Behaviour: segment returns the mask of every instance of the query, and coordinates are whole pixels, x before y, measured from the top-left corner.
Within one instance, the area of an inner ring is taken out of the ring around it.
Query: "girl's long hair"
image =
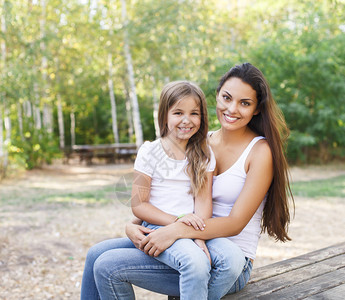
[[[207,181],[206,173],[208,164],[210,160],[210,151],[207,142],[208,124],[207,105],[204,93],[195,83],[187,81],[176,81],[168,83],[164,86],[160,96],[160,101],[158,113],[158,119],[161,137],[169,137],[169,130],[167,125],[168,117],[168,112],[173,105],[184,98],[190,96],[194,98],[200,109],[201,124],[199,129],[189,140],[186,147],[186,156],[188,163],[186,171],[191,180],[191,193],[195,196],[198,194]]]
[[[294,201],[289,182],[289,178],[288,165],[285,154],[285,145],[289,132],[283,115],[273,98],[271,92],[269,85],[261,71],[249,63],[243,63],[245,64],[237,65],[230,69],[221,79],[217,89],[218,94],[224,83],[232,77],[235,77],[250,85],[256,92],[259,114],[253,116],[253,117],[247,126],[257,134],[265,137],[268,143],[272,153],[274,173],[272,182],[268,191],[266,203],[263,211],[262,228],[263,232],[267,231],[268,234],[276,239],[284,242],[290,239],[288,235],[288,225],[290,221],[289,202],[289,197],[294,207]]]

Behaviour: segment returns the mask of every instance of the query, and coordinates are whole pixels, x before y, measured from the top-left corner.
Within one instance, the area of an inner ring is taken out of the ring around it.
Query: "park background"
[[[167,81],[185,79],[194,81],[201,86],[207,97],[210,115],[210,130],[218,127],[215,111],[215,90],[220,76],[236,63],[250,62],[262,70],[270,83],[274,96],[283,112],[291,132],[287,152],[290,163],[321,163],[345,158],[345,110],[344,105],[345,83],[345,0],[299,1],[248,1],[215,0],[207,1],[169,0],[165,1],[147,0],[138,1],[72,0],[47,0],[15,1],[1,0],[0,123],[0,167],[2,176],[11,165],[30,169],[49,162],[61,153],[60,149],[76,144],[101,144],[134,142],[140,145],[143,140],[153,140],[156,136],[155,119],[160,90]]]
[[[123,223],[131,219],[127,199],[113,188],[122,185],[126,191],[130,189],[132,164],[105,165],[103,161],[89,167],[71,159],[69,166],[61,163],[65,152],[74,145],[86,144],[135,143],[139,145],[145,140],[154,140],[157,135],[156,115],[160,90],[166,82],[181,79],[193,80],[201,86],[207,97],[209,112],[210,130],[219,128],[215,112],[215,90],[220,76],[237,63],[250,62],[262,70],[269,82],[275,99],[282,110],[291,131],[287,146],[287,155],[292,168],[293,190],[296,200],[296,214],[291,225],[292,242],[286,244],[274,243],[264,235],[259,244],[257,266],[304,253],[342,240],[344,221],[339,212],[345,211],[345,104],[345,0],[270,1],[207,0],[126,0],[0,0],[0,179],[0,229],[0,299],[78,299],[83,264],[87,250],[92,244],[106,238],[123,235]],[[141,292],[139,299],[155,299],[153,295]]]

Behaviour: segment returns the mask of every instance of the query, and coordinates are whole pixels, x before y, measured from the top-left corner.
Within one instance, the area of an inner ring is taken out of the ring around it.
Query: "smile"
[[[239,119],[239,118],[228,116],[230,115],[224,114],[223,115],[226,121],[230,122],[234,122]]]
[[[193,130],[193,127],[178,127],[179,130],[185,133],[187,133]]]

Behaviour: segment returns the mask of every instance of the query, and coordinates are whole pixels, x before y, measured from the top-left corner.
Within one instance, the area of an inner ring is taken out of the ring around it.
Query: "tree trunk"
[[[4,177],[5,173],[4,164],[3,165],[4,157],[4,148],[3,131],[3,122],[2,107],[0,102],[0,179]]]
[[[156,138],[157,140],[160,136],[160,132],[158,118],[158,112],[159,102],[157,92],[155,79],[153,79],[154,84],[153,89],[153,115],[155,131]]]
[[[17,105],[17,115],[18,119],[19,131],[20,137],[22,141],[24,140],[23,129],[23,121],[22,110],[22,106],[20,102],[18,102]]]
[[[5,148],[4,154],[3,167],[5,172],[4,175],[6,175],[6,172],[8,164],[8,152],[7,148],[11,141],[11,122],[9,114],[9,110],[6,106],[5,108],[4,124],[5,126],[6,136],[4,144]]]
[[[134,133],[132,116],[131,103],[128,88],[127,83],[125,79],[123,79],[123,83],[126,96],[126,112],[128,124],[128,131],[129,141],[131,142],[133,139],[133,133]]]
[[[3,120],[2,110],[4,106],[5,108],[6,102],[6,93],[2,92],[0,95],[0,151],[0,171],[1,169],[0,177],[5,177],[6,173],[7,165],[7,157],[8,153],[6,147],[7,133],[6,131],[6,139],[4,143],[3,137],[3,133],[4,129],[3,125],[4,120],[6,124],[6,111],[5,114],[5,118]],[[5,17],[6,13],[5,8],[5,1],[1,1],[1,10],[0,14],[1,28],[1,33],[3,37],[0,44],[1,50],[1,56],[2,66],[0,66],[3,73],[7,72],[6,71],[6,41],[5,36],[6,38],[6,21]]]
[[[108,81],[110,100],[111,106],[112,122],[112,126],[114,138],[115,143],[119,143],[119,136],[117,124],[117,112],[115,98],[113,83],[113,78],[112,80],[113,74],[112,55],[110,54],[108,54],[108,59],[109,77]]]
[[[129,96],[129,94],[126,98],[126,109],[128,124],[128,130],[129,140],[132,141],[133,139],[133,135],[134,131],[133,126],[132,113],[131,108],[131,104]]]
[[[64,125],[63,112],[62,107],[61,98],[60,94],[57,94],[57,103],[58,119],[59,137],[59,143],[60,149],[64,149],[65,147],[65,136]]]
[[[75,116],[74,112],[72,112],[70,113],[71,125],[70,131],[71,135],[71,144],[72,148],[74,146],[76,142],[75,129]]]
[[[27,118],[31,118],[32,116],[32,111],[31,102],[29,100],[25,100],[24,104],[23,105],[24,110],[24,114]]]
[[[46,56],[46,45],[44,41],[45,36],[46,18],[46,4],[45,0],[41,0],[42,12],[40,22],[40,36],[41,40],[40,44],[40,48],[42,56],[41,67],[43,85],[42,92],[41,94],[44,100],[44,102],[47,97],[46,93],[47,87],[47,80],[48,60]],[[50,134],[52,134],[53,130],[52,121],[53,120],[51,103],[45,102],[43,108],[43,125],[46,131]]]
[[[39,101],[38,86],[37,82],[35,82],[34,85],[35,104],[33,107],[34,118],[35,124],[35,128],[39,130],[42,128],[41,114],[39,105]]]
[[[47,103],[44,103],[43,112],[43,124],[46,129],[46,131],[50,134],[52,134],[53,131],[52,126],[52,112],[51,105]]]
[[[127,19],[126,0],[121,0],[122,8],[122,14],[124,29],[124,49],[126,60],[128,75],[130,87],[130,96],[132,107],[133,118],[135,135],[136,139],[136,144],[138,148],[143,142],[143,135],[141,122],[140,118],[140,114],[135,84],[133,67],[131,54],[130,51],[128,34],[127,27],[127,23],[128,23]]]
[[[34,107],[34,112],[35,124],[35,128],[39,130],[42,128],[41,117],[41,113],[39,107],[35,106]]]

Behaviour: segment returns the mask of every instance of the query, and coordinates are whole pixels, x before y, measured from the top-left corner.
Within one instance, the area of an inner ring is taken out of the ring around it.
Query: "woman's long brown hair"
[[[208,124],[207,105],[204,93],[196,84],[188,81],[175,81],[169,83],[164,86],[160,96],[160,101],[158,113],[158,119],[161,137],[167,137],[169,134],[169,130],[167,124],[168,112],[173,105],[177,102],[188,96],[193,97],[200,109],[201,124],[199,129],[189,140],[186,147],[186,155],[188,162],[186,170],[191,180],[191,192],[195,197],[206,183],[207,177],[206,178],[207,167],[210,160],[210,151],[207,142]]]
[[[266,138],[272,153],[274,170],[272,183],[268,191],[266,203],[263,212],[262,229],[277,240],[284,241],[291,240],[288,235],[288,225],[290,221],[289,202],[289,197],[294,207],[294,201],[289,182],[288,164],[286,158],[284,148],[289,132],[283,115],[273,98],[269,85],[261,71],[249,63],[239,64],[230,69],[221,79],[217,89],[217,94],[226,81],[233,77],[239,78],[244,82],[250,85],[256,92],[259,114],[254,116],[248,125],[254,132]]]

